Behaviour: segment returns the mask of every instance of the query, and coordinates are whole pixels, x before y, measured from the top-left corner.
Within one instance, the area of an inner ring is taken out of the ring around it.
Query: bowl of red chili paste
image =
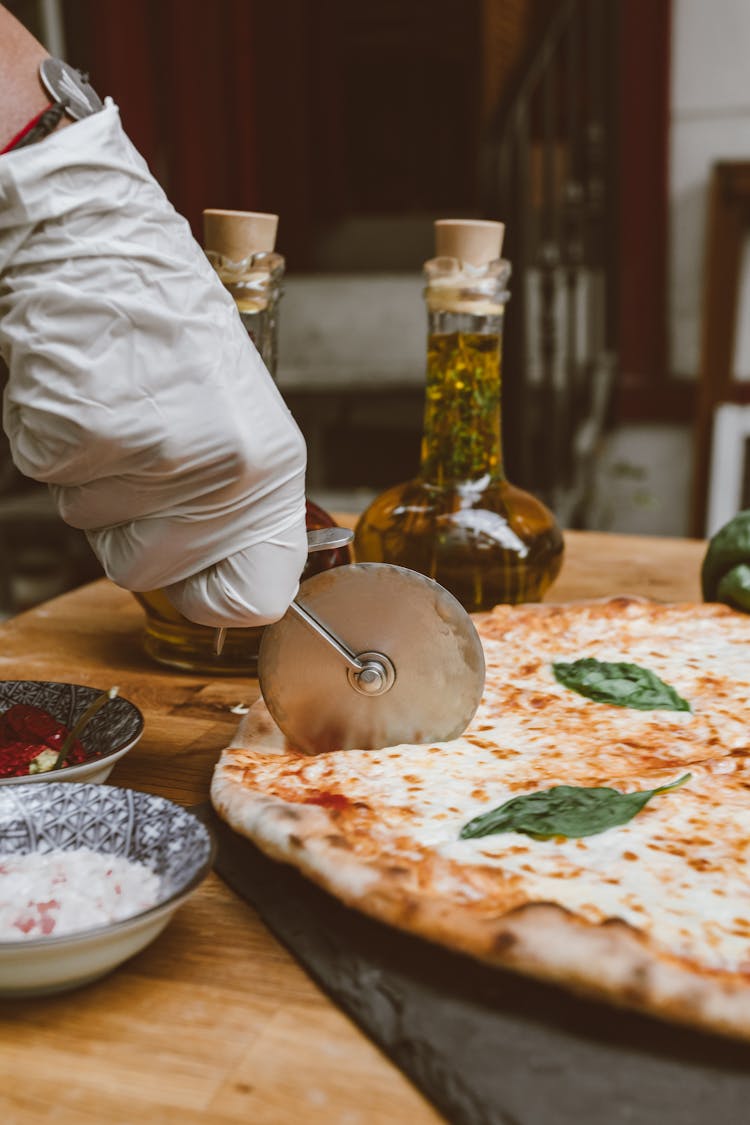
[[[117,761],[137,743],[143,732],[143,715],[134,704],[120,696],[111,699],[87,722],[67,754],[63,764],[57,765],[66,738],[78,720],[94,700],[102,694],[102,690],[77,684],[46,681],[0,681],[0,786],[47,781],[104,782]]]

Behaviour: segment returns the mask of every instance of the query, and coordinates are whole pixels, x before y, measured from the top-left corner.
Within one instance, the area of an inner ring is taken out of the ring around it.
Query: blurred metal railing
[[[506,221],[505,255],[513,262],[512,301],[507,311],[504,347],[505,454],[511,479],[543,496],[566,526],[584,526],[592,472],[612,390],[616,365],[615,316],[616,280],[615,149],[617,68],[616,27],[620,0],[564,0],[549,23],[518,83],[500,108],[486,141],[483,178],[485,212]]]

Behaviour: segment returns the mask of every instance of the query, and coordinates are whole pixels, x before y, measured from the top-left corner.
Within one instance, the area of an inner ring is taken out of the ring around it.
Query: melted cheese
[[[437,854],[463,873],[444,893],[499,913],[526,902],[554,902],[594,923],[617,917],[648,935],[662,950],[711,968],[750,971],[750,618],[717,607],[665,606],[619,600],[605,605],[500,609],[478,621],[487,661],[486,691],[477,714],[462,738],[433,746],[399,746],[373,752],[334,753],[311,759],[288,755],[251,761],[245,776],[249,785],[289,801],[314,801],[317,795],[342,794],[351,804],[330,813],[356,850],[418,865]],[[683,788],[656,797],[629,823],[583,839],[537,841],[517,832],[461,841],[458,833],[467,821],[517,795],[560,784],[611,785],[623,791],[651,788],[674,780],[688,770],[693,776]],[[639,711],[596,703],[556,683],[551,662],[589,656],[608,661],[626,660],[651,669],[690,702],[693,712]]]

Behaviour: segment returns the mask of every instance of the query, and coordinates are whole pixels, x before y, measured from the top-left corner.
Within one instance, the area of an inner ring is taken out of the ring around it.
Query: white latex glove
[[[0,350],[11,372],[4,399],[4,423],[15,463],[24,474],[50,485],[64,521],[84,531],[110,579],[130,590],[165,588],[178,610],[206,625],[259,625],[280,617],[295,594],[306,556],[304,486],[305,450],[302,436],[240,322],[234,303],[219,281],[183,219],[174,210],[121,128],[118,111],[109,98],[104,110],[23,149],[0,156]]]

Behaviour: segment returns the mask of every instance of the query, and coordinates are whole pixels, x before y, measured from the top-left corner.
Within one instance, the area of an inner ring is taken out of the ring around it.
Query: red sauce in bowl
[[[0,779],[30,775],[51,770],[69,732],[67,727],[43,709],[29,704],[15,704],[0,716]],[[77,738],[65,759],[65,766],[80,764],[88,760],[99,757],[99,753],[88,753]]]

